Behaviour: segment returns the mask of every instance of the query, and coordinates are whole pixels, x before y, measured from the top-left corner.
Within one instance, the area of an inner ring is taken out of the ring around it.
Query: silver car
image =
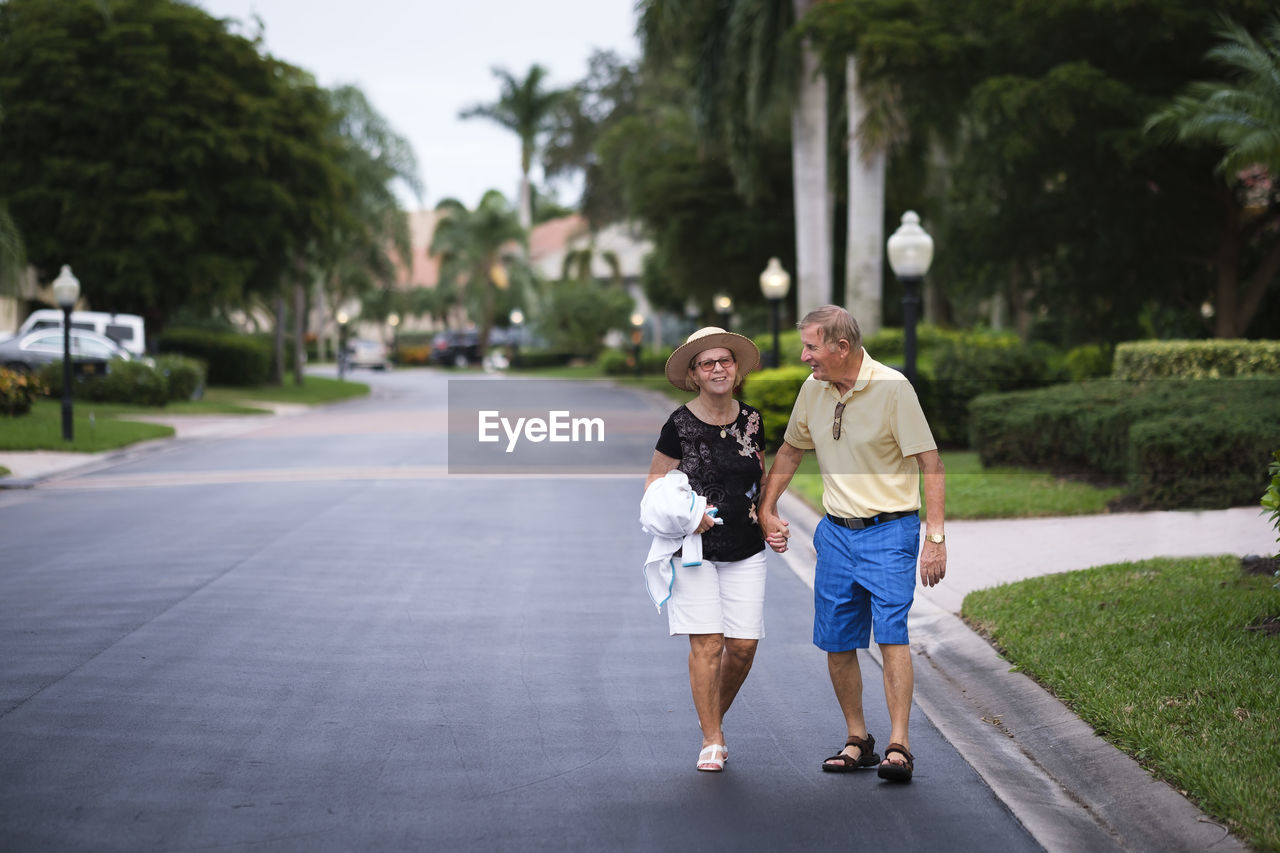
[[[45,364],[62,360],[64,352],[64,334],[62,328],[46,328],[0,342],[0,365],[12,370],[27,373],[36,371]],[[81,373],[93,373],[106,372],[109,362],[114,359],[132,360],[132,355],[109,338],[90,331],[72,328],[70,332],[70,341],[72,361]]]
[[[364,367],[379,370],[386,370],[389,365],[389,356],[387,346],[380,341],[367,339],[358,339],[347,342],[347,367]]]

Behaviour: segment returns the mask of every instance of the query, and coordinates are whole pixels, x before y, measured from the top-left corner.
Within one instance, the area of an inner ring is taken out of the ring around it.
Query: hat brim
[[[666,377],[673,386],[684,391],[698,391],[697,387],[690,384],[688,374],[693,357],[703,351],[716,348],[726,348],[732,352],[738,367],[737,384],[741,384],[749,373],[760,367],[760,354],[758,349],[750,339],[736,333],[720,331],[712,333],[687,342],[676,349],[668,359],[666,365]]]

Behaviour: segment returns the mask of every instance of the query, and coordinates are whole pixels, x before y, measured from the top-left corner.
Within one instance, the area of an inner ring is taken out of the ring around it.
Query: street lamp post
[[[518,366],[519,354],[519,347],[521,342],[522,330],[522,325],[524,321],[524,315],[521,309],[517,307],[510,310],[509,319],[512,328],[511,339],[511,358],[510,360],[512,367]]]
[[[62,425],[62,438],[68,442],[73,441],[72,367],[70,336],[72,310],[79,297],[80,283],[73,274],[69,265],[63,265],[59,275],[52,284],[52,288],[55,300],[63,311],[64,348],[62,401],[61,405]]]
[[[339,381],[345,381],[345,374],[347,357],[346,346],[347,325],[349,318],[345,311],[339,311],[335,318],[339,326],[338,357],[337,365]]]
[[[901,225],[887,241],[887,252],[890,265],[903,288],[905,373],[911,384],[916,385],[916,327],[920,285],[931,264],[934,249],[932,237],[920,226],[920,217],[913,211],[908,211],[901,217]]]
[[[766,268],[761,274],[759,280],[762,293],[771,304],[772,311],[773,350],[771,367],[780,367],[780,309],[782,301],[787,295],[790,285],[790,276],[781,265],[778,258],[774,257],[769,260]]]
[[[387,318],[387,322],[391,329],[391,352],[390,359],[393,364],[398,365],[398,328],[401,319],[398,313],[392,311]]]
[[[632,314],[630,320],[632,327],[632,336],[634,365],[636,378],[643,377],[642,346],[644,317],[641,313],[637,312]]]
[[[730,324],[733,305],[732,297],[722,293],[715,296],[713,301],[716,312],[721,316],[722,323],[721,326],[725,331],[730,331]]]

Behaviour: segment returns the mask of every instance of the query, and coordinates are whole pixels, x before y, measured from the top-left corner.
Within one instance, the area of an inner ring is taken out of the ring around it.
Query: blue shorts
[[[918,516],[907,516],[859,530],[850,530],[823,518],[813,534],[817,556],[814,587],[815,611],[813,643],[825,652],[840,652],[869,647],[873,623],[877,644],[908,644],[907,616],[913,601],[919,546],[920,520]]]

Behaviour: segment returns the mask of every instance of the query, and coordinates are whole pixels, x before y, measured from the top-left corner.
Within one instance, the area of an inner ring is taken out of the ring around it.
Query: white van
[[[146,344],[144,321],[139,315],[88,311],[73,311],[71,315],[71,327],[89,330],[108,337],[135,356],[145,356]],[[56,309],[40,309],[31,313],[19,328],[16,337],[20,337],[32,331],[47,328],[61,328],[63,323],[63,311]]]

